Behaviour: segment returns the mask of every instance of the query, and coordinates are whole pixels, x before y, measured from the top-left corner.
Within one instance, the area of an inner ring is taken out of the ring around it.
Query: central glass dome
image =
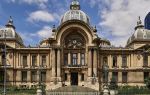
[[[89,24],[89,19],[87,15],[82,11],[80,9],[80,5],[78,1],[76,0],[75,0],[71,3],[70,8],[70,10],[66,12],[63,16],[61,20],[61,23],[63,23],[70,20],[79,20],[84,22],[88,24]]]

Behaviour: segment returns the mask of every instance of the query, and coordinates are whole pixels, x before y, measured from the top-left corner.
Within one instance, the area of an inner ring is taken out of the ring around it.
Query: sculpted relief
[[[80,34],[76,33],[72,33],[70,34],[65,38],[64,47],[65,48],[75,49],[84,48],[85,46],[85,40],[84,39]]]

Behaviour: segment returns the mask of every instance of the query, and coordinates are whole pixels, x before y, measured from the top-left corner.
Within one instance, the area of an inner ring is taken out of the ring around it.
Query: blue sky
[[[39,44],[39,43],[42,39],[50,37],[51,33],[51,27],[55,24],[57,27],[60,23],[60,20],[62,16],[69,8],[70,4],[72,0],[1,0],[0,3],[0,27],[4,27],[8,20],[9,16],[12,16],[14,21],[14,25],[16,26],[16,32],[20,34],[24,41],[25,45],[30,45],[28,44],[34,45]],[[150,0],[79,0],[81,6],[81,10],[83,10],[90,18],[91,25],[95,26],[96,25],[97,27],[99,36],[102,37],[106,38],[111,41],[112,44],[118,46],[122,45],[123,46],[125,45],[127,40],[134,32],[134,28],[136,25],[136,23],[139,15],[140,16],[143,22],[145,15],[150,11]]]

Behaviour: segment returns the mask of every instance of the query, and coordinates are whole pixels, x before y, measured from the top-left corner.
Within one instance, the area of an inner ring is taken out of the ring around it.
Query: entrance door
[[[78,85],[78,73],[71,73],[71,85]]]

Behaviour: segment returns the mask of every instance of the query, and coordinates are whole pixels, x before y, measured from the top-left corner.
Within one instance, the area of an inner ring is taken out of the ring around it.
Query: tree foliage
[[[118,87],[116,79],[113,77],[112,78],[110,82],[109,89],[116,90]]]
[[[150,77],[149,77],[144,80],[146,85],[149,90],[150,88]]]

